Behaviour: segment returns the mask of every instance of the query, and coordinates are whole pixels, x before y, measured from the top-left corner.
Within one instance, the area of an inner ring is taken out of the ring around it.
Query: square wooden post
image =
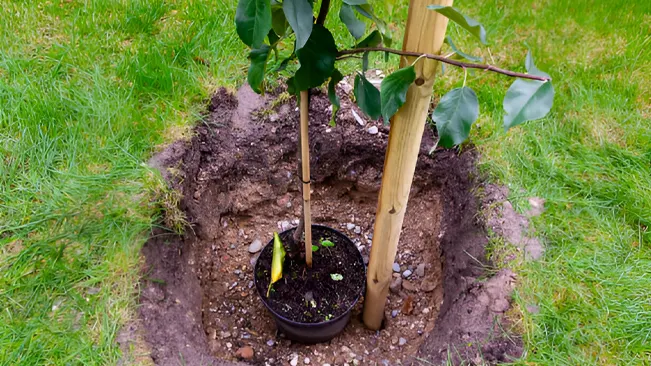
[[[376,216],[373,240],[367,276],[367,289],[365,298],[363,318],[365,324],[368,328],[376,330],[380,328],[384,315],[384,310],[393,271],[391,266],[394,262],[422,138],[431,99],[433,83],[438,65],[436,61],[423,58],[416,65],[416,80],[409,88],[405,104],[392,119]],[[403,50],[423,53],[438,54],[445,38],[448,19],[434,11],[427,9],[427,5],[437,5],[452,6],[452,0],[410,0],[407,24],[404,37]],[[400,67],[404,67],[415,61],[416,57],[401,57]]]

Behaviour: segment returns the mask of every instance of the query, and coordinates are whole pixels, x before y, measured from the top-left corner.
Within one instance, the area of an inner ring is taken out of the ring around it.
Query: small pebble
[[[249,281],[248,286],[249,289],[253,287],[254,286],[254,282],[253,281]]]
[[[399,342],[399,344],[398,342],[399,346],[404,346],[407,342],[408,341],[404,338],[400,337]]]
[[[346,226],[347,229],[350,230],[354,230],[356,225],[353,223],[347,223]]]
[[[400,277],[395,277],[391,282],[390,287],[390,291],[393,293],[397,293],[400,291],[402,284],[402,278]]]
[[[241,274],[242,273],[241,270],[237,269],[232,272],[237,275]]]
[[[281,230],[284,231],[285,231],[291,228],[291,223],[288,221],[282,221],[281,224]]]
[[[230,249],[234,249],[237,247],[233,244],[231,244],[230,247]]]
[[[424,277],[425,273],[425,265],[426,264],[422,263],[418,265],[416,269],[416,275],[420,277]]]
[[[290,365],[293,366],[297,366],[298,362],[298,357],[299,359],[298,355],[294,355],[290,362]]]
[[[400,270],[400,265],[396,262],[394,262],[392,266],[393,271],[396,272],[400,272],[401,268]]]
[[[368,129],[368,133],[374,135],[378,133],[379,131],[377,126],[372,126]]]
[[[366,123],[359,115],[354,109],[351,109],[352,114],[355,120],[362,126],[364,126]]]
[[[271,339],[267,341],[266,344],[270,347],[274,346],[275,343],[273,339],[272,341]]]
[[[250,346],[246,346],[238,349],[235,353],[236,357],[243,359],[248,360],[252,359],[254,355],[254,351],[252,347]]]
[[[248,249],[249,253],[255,253],[259,252],[262,248],[262,244],[261,240],[257,239],[255,239],[250,245]]]
[[[355,226],[354,228],[354,232],[357,234],[360,234],[361,232],[361,228],[359,226]]]
[[[402,274],[404,278],[407,278],[411,276],[412,275],[412,271],[410,270],[405,270]]]
[[[230,348],[228,349],[232,348],[232,343],[228,342],[226,344],[227,348]]]
[[[399,313],[398,310],[393,310],[391,314],[391,315],[394,319],[398,314]]]
[[[304,364],[310,364],[310,360],[307,356],[304,360]]]

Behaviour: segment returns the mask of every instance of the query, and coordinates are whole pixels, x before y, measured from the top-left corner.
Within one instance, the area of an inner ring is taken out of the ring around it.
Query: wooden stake
[[[310,192],[310,168],[309,145],[309,135],[308,131],[309,123],[309,98],[308,91],[300,91],[300,127],[301,149],[302,172],[303,196],[305,244],[305,259],[308,267],[312,268],[312,244]]]
[[[375,330],[380,329],[384,316],[384,310],[393,271],[391,266],[394,262],[417,160],[426,119],[431,99],[433,85],[438,62],[428,59],[422,59],[415,65],[417,78],[408,90],[406,103],[392,119],[376,216],[373,241],[367,275],[367,288],[364,305],[363,320],[368,328]],[[448,19],[426,7],[433,4],[451,6],[453,0],[411,0],[402,50],[423,53],[438,54],[444,40]],[[412,64],[416,57],[403,57],[399,66],[403,67]]]

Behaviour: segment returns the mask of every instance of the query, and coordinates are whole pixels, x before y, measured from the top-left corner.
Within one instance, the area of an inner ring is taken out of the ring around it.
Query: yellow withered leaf
[[[284,259],[285,259],[286,252],[283,245],[277,232],[274,232],[274,238],[272,259],[271,278],[267,293],[267,297],[268,297],[272,286],[275,282],[279,281],[282,277]]]

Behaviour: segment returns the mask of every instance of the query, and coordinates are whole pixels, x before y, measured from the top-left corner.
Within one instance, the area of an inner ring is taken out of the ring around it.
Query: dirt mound
[[[426,129],[402,234],[392,288],[386,309],[386,327],[380,332],[367,331],[358,319],[360,305],[353,311],[353,320],[342,335],[325,344],[306,346],[290,342],[277,333],[274,323],[254,291],[252,269],[259,242],[266,243],[274,232],[294,226],[301,212],[296,167],[298,113],[293,99],[275,105],[243,87],[236,97],[221,89],[212,99],[204,123],[198,126],[192,142],[176,144],[153,160],[155,165],[184,196],[181,205],[192,225],[183,238],[157,231],[143,248],[147,266],[142,286],[141,315],[156,364],[228,364],[245,354],[248,363],[280,365],[295,359],[314,364],[417,364],[419,358],[436,364],[454,354],[453,359],[499,361],[521,354],[518,342],[502,334],[500,322],[509,306],[512,275],[504,272],[487,281],[481,282],[486,232],[476,220],[478,204],[474,194],[474,153],[439,150],[429,157],[428,152],[433,144],[433,131]],[[336,127],[329,127],[330,108],[327,96],[317,93],[311,97],[310,124],[314,221],[346,232],[366,259],[372,242],[373,223],[389,128],[357,117],[364,115],[344,97]]]

